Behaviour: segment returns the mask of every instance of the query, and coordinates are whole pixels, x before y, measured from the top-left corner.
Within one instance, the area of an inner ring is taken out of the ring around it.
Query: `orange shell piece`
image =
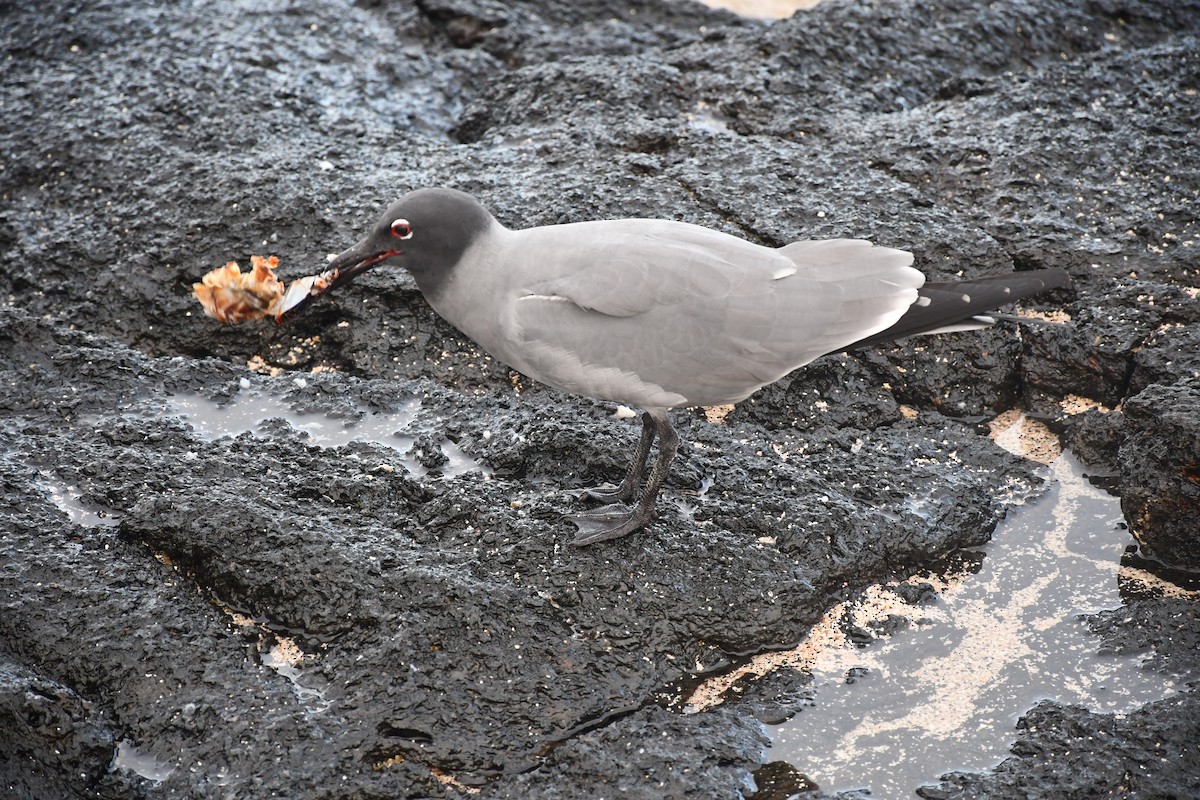
[[[193,284],[193,295],[202,305],[206,314],[224,323],[234,324],[273,316],[284,293],[284,285],[273,272],[280,262],[276,256],[267,257],[251,256],[252,271],[243,274],[236,262],[232,261],[204,275],[201,282]]]

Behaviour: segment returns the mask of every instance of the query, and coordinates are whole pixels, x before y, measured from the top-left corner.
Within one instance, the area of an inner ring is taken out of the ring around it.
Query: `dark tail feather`
[[[1062,269],[1048,269],[999,275],[954,282],[926,283],[919,291],[919,298],[892,327],[850,345],[847,349],[899,339],[920,334],[941,332],[945,329],[954,330],[956,325],[963,325],[963,329],[987,327],[995,321],[986,313],[1009,303],[1068,284],[1069,275]]]

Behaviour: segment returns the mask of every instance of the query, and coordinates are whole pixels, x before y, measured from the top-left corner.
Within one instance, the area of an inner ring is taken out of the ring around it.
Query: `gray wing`
[[[552,254],[554,268],[529,270],[542,278],[523,285],[514,305],[512,323],[523,363],[513,365],[545,382],[569,391],[650,408],[735,402],[810,360],[891,326],[915,300],[924,276],[909,267],[912,255],[854,240],[798,242],[776,250],[697,226],[654,220],[626,220],[536,229],[544,241],[528,242],[531,253]]]

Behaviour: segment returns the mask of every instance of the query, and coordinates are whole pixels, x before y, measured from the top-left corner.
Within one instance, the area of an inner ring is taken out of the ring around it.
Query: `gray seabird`
[[[379,264],[397,263],[409,271],[432,308],[496,359],[537,380],[561,390],[642,408],[643,430],[630,467],[619,485],[599,487],[586,493],[607,505],[571,518],[580,530],[574,544],[583,545],[628,535],[652,522],[657,495],[679,445],[667,412],[678,407],[733,404],[818,357],[861,345],[921,334],[985,328],[996,320],[983,312],[1068,282],[1063,270],[1040,270],[948,283],[926,283],[910,253],[849,239],[799,241],[774,249],[688,223],[648,219],[598,221],[508,230],[467,193],[440,188],[413,191],[391,205],[362,241],[333,259],[323,281],[307,292],[285,298],[280,317],[291,316],[316,297]],[[651,447],[657,435],[660,450],[639,499],[631,508]]]

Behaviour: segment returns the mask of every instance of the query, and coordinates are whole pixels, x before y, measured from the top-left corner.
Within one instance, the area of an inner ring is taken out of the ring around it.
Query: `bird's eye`
[[[399,239],[404,240],[410,239],[413,235],[413,228],[407,220],[403,219],[396,219],[391,223],[390,230],[392,236]]]

